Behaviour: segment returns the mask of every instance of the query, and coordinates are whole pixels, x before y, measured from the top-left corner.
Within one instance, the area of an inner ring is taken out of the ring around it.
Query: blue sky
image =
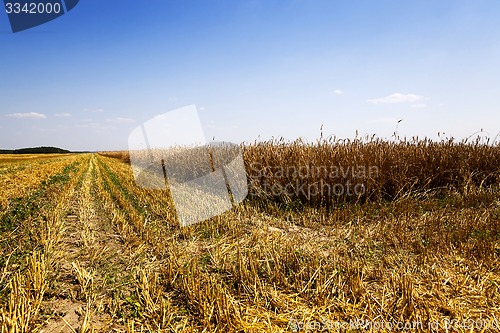
[[[159,114],[191,104],[197,105],[206,137],[236,142],[262,140],[274,137],[318,139],[322,124],[324,136],[353,137],[356,132],[390,138],[396,129],[397,120],[404,119],[397,127],[399,135],[437,138],[438,131],[460,139],[482,129],[492,137],[500,132],[500,2],[493,0],[460,1],[390,0],[317,1],[313,0],[212,1],[204,0],[168,1],[82,0],[74,9],[56,20],[23,32],[12,33],[4,9],[0,13],[0,149],[47,145],[76,150],[98,150],[127,149],[127,136],[135,127]]]

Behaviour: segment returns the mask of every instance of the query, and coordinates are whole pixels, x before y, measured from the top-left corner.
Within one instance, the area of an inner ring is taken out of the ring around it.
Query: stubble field
[[[435,331],[443,332],[498,331],[500,316],[500,147],[477,143],[433,142],[425,140],[394,143],[373,140],[314,143],[275,141],[242,146],[250,188],[248,198],[232,210],[206,221],[183,228],[177,223],[174,205],[167,191],[143,189],[135,184],[126,153],[47,155],[0,155],[0,324],[2,332],[286,332],[312,331],[351,332]]]

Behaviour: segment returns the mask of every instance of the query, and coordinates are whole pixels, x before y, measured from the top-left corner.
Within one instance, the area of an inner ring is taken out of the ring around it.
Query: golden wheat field
[[[135,184],[127,152],[54,155],[5,155],[0,158],[0,332],[399,332],[498,332],[500,328],[500,147],[475,143],[421,140],[397,142],[375,140],[331,141],[323,140],[313,144],[275,140],[242,146],[249,187],[248,197],[240,204],[223,214],[187,227],[179,227],[173,202],[167,190],[144,189]]]

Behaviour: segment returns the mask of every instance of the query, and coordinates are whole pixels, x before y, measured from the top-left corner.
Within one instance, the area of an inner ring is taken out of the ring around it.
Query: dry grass
[[[5,210],[12,199],[27,197],[40,186],[42,182],[61,172],[63,168],[76,159],[76,155],[58,155],[46,157],[42,155],[36,158],[36,155],[12,155],[15,162],[5,162],[4,155],[0,155],[0,188],[2,189],[0,193],[0,210]]]
[[[0,154],[0,164],[13,163],[29,161],[38,161],[46,159],[50,159],[63,157],[72,156],[72,154]]]
[[[420,194],[445,195],[455,192],[465,193],[475,188],[487,189],[498,185],[500,180],[500,150],[498,146],[484,145],[478,141],[470,143],[464,142],[457,143],[452,140],[436,142],[427,139],[410,141],[390,142],[367,138],[351,141],[347,140],[336,142],[329,140],[307,145],[299,141],[292,142],[276,141],[259,143],[245,147],[245,159],[254,194],[274,201],[287,202],[297,199],[306,204],[318,207],[334,207],[346,202],[355,202],[397,200],[405,196]],[[282,191],[278,190],[278,195],[273,194],[273,188],[282,190],[289,184],[298,184],[298,188],[311,188],[311,191],[295,191],[294,195],[282,195]],[[363,186],[356,191],[355,185]],[[347,193],[350,187],[352,194]]]
[[[135,185],[126,153],[94,155],[81,164],[75,174],[79,178],[60,189],[71,193],[63,228],[36,225],[54,255],[47,259],[28,255],[26,261],[34,260],[38,265],[11,266],[20,259],[4,260],[1,284],[10,290],[2,305],[2,327],[12,327],[12,316],[26,331],[47,328],[43,318],[52,299],[69,298],[83,307],[73,329],[82,331],[161,332],[262,332],[300,331],[307,322],[312,331],[325,329],[320,323],[348,322],[368,325],[387,324],[380,332],[397,331],[387,325],[405,324],[414,331],[446,331],[445,323],[453,326],[449,331],[468,332],[473,319],[479,331],[500,316],[500,202],[499,198],[500,148],[479,144],[422,141],[390,143],[376,140],[324,141],[309,146],[300,142],[276,141],[243,146],[243,150],[251,187],[249,198],[236,208],[212,219],[184,228],[179,227],[168,191],[143,189]],[[355,195],[272,191],[298,182],[298,187],[319,183],[348,186],[348,182],[363,184],[363,192]],[[22,290],[14,287],[21,270],[38,272],[42,279],[26,273],[23,284],[36,284],[35,292],[24,298]],[[373,173],[355,174],[345,170],[362,167],[372,168]],[[24,306],[22,311],[9,307],[9,299],[19,299]],[[26,229],[8,229],[12,235],[25,234]],[[72,292],[57,289],[64,285]],[[355,331],[356,325],[344,331]]]
[[[128,152],[126,151],[107,151],[105,152],[100,152],[99,155],[100,155],[113,158],[118,159],[126,163],[130,163],[130,157]]]

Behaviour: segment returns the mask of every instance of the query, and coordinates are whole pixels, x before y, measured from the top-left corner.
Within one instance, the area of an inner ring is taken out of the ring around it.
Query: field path
[[[59,259],[55,262],[53,283],[50,289],[51,297],[45,297],[46,301],[42,306],[52,314],[41,332],[73,332],[108,331],[118,327],[112,316],[116,309],[111,308],[114,302],[113,296],[117,294],[117,289],[129,283],[131,258],[131,251],[114,229],[109,217],[105,214],[99,206],[99,199],[97,191],[98,171],[96,159],[93,155],[89,162],[80,185],[75,191],[69,202],[69,209],[64,219],[64,225],[60,245]],[[117,308],[121,305],[116,303]]]

